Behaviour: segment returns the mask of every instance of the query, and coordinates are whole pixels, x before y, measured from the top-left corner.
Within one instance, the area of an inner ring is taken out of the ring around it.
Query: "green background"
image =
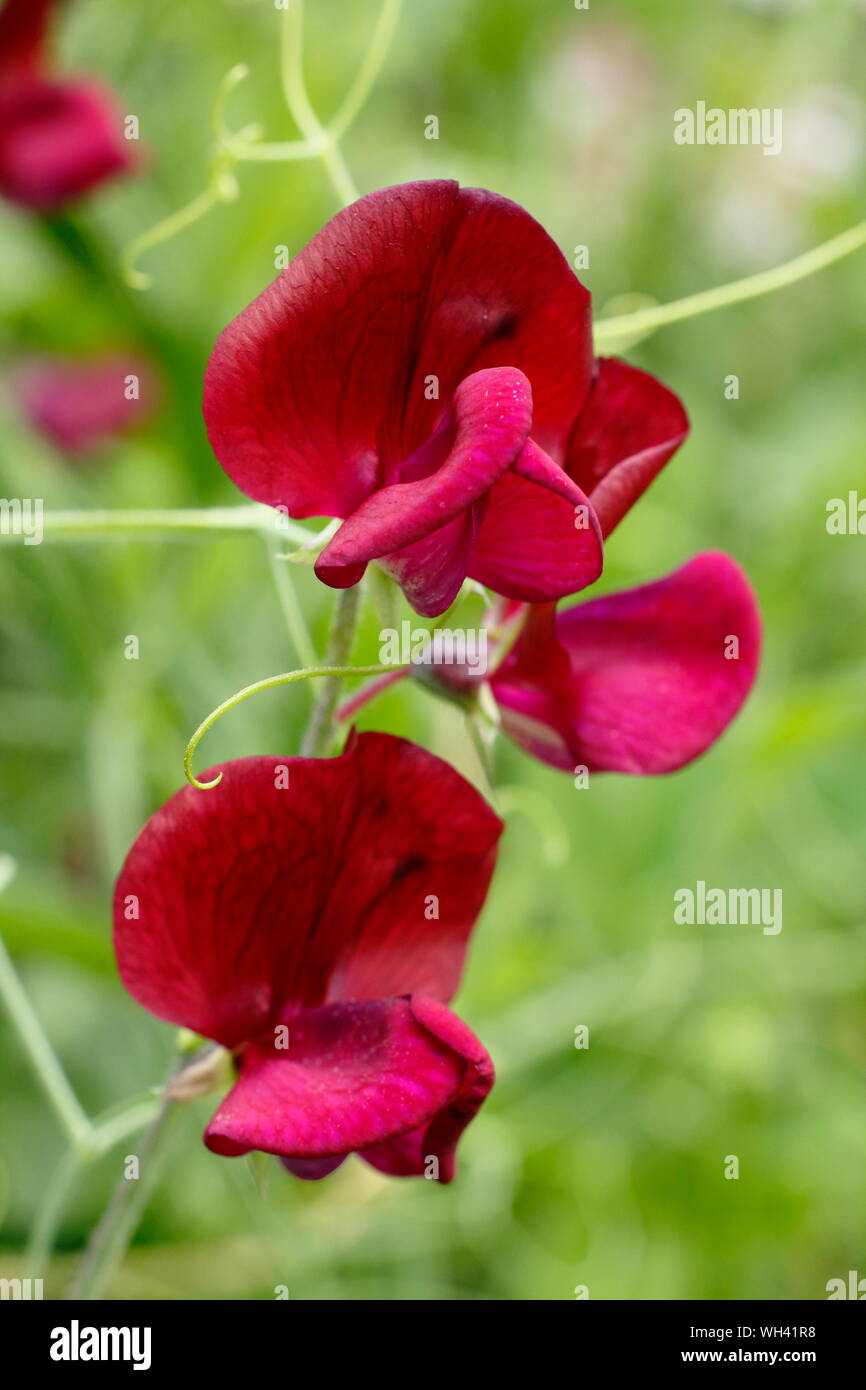
[[[493,1052],[499,1084],[463,1140],[456,1184],[386,1180],[355,1159],[317,1186],[291,1181],[278,1166],[212,1157],[198,1139],[214,1098],[191,1104],[160,1186],[111,1291],[117,1299],[272,1298],[277,1284],[299,1299],[568,1300],[584,1284],[593,1299],[820,1299],[829,1279],[866,1269],[864,718],[864,537],[826,534],[826,502],[864,484],[866,254],[777,295],[664,330],[628,353],[682,395],[693,421],[692,438],[613,537],[598,592],[655,579],[703,548],[730,550],[756,584],[767,633],[761,676],[747,708],[723,740],[695,765],[662,780],[598,775],[586,791],[501,743],[495,765],[510,810],[501,859],[455,1008]],[[393,51],[344,151],[361,190],[439,175],[498,190],[527,206],[568,254],[585,243],[597,314],[629,291],[666,301],[782,261],[859,220],[863,206],[866,9],[852,0],[806,4],[623,0],[577,12],[568,0],[408,0]],[[108,939],[112,878],[143,820],[180,784],[184,742],[203,715],[236,687],[296,664],[260,539],[242,537],[4,548],[0,557],[2,848],[18,859],[18,876],[0,900],[0,927],[82,1102],[93,1113],[160,1080],[172,1032],[142,1011],[119,986]],[[210,453],[200,418],[201,375],[216,334],[274,275],[274,246],[298,250],[337,207],[319,163],[241,166],[239,199],[146,257],[155,287],[139,297],[118,285],[117,260],[124,243],[200,191],[206,176],[212,95],[229,66],[244,60],[253,74],[231,99],[230,122],[262,121],[270,140],[294,136],[277,84],[276,13],[268,0],[80,0],[64,12],[58,46],[64,67],[101,73],[140,121],[147,162],[141,177],[113,184],[54,229],[5,207],[0,215],[3,356],[132,345],[156,358],[165,400],[153,424],[83,466],[72,466],[26,429],[7,393],[0,425],[0,492],[46,498],[46,507],[164,507],[243,502]],[[63,1142],[7,1022],[0,1016],[0,1276],[21,1272],[20,1253]],[[372,0],[318,0],[308,24],[308,85],[323,118],[336,107],[357,65],[376,12]],[[294,752],[309,702],[303,687],[267,693],[239,708],[209,736],[200,766],[235,755]],[[673,112],[696,103],[784,108],[784,152],[674,145]],[[478,778],[458,712],[407,686],[364,711],[359,724],[412,736]],[[783,889],[785,928],[675,926],[672,894],[695,883]],[[45,1293],[60,1290],[133,1140],[89,1169],[64,1222]],[[302,567],[293,576],[318,642],[324,641],[331,595]],[[378,623],[367,616],[355,659],[376,660]],[[141,659],[124,660],[124,636],[140,637]],[[739,1156],[740,1180],[724,1180],[725,1156]],[[440,117],[440,140],[424,139],[426,115]],[[577,1025],[590,1026],[590,1049],[574,1049]],[[724,399],[727,375],[739,376],[740,400]]]

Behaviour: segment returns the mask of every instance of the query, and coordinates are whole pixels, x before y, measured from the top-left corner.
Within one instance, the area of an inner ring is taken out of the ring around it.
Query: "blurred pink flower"
[[[110,94],[89,79],[54,80],[46,62],[47,25],[58,0],[8,0],[0,13],[0,193],[11,201],[37,212],[52,211],[91,191],[105,180],[129,169],[134,161],[122,134],[120,117]]]
[[[156,383],[150,369],[129,357],[110,355],[85,360],[56,357],[36,357],[15,363],[9,374],[13,392],[31,425],[61,451],[74,457],[91,454],[113,437],[135,426],[154,411],[157,395]]]

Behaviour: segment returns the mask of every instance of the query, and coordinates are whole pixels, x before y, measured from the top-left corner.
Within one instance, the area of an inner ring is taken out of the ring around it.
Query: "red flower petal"
[[[584,492],[530,440],[513,468],[492,489],[469,565],[469,575],[501,596],[531,603],[560,598],[578,592],[599,578],[603,565],[603,544],[599,524]]]
[[[48,357],[26,360],[15,364],[10,374],[13,387],[31,424],[63,452],[75,456],[89,453],[97,449],[113,436],[133,427],[152,410],[156,397],[156,386],[150,371],[143,363],[128,358],[109,357],[81,360]],[[138,378],[138,397],[127,400],[126,382],[131,374]]]
[[[506,367],[475,372],[461,383],[454,396],[452,420],[423,451],[423,473],[412,459],[407,466],[411,478],[378,489],[346,520],[315,564],[318,578],[339,588],[358,581],[368,560],[394,555],[391,569],[400,580],[417,611],[434,616],[448,608],[466,575],[466,565],[475,529],[467,513],[514,462],[523,449],[532,419],[532,399],[528,379],[520,372]],[[408,550],[421,540],[433,542],[418,551]],[[462,523],[445,531],[449,522]]]
[[[58,0],[6,0],[0,8],[0,84],[22,75],[29,75],[38,67],[44,55],[50,12],[57,7]]]
[[[467,1028],[442,1005],[419,997],[337,1003],[305,1012],[292,1023],[288,1049],[276,1050],[271,1040],[256,1040],[243,1054],[239,1079],[208,1124],[204,1142],[215,1153],[233,1157],[255,1149],[299,1160],[333,1159],[425,1128],[434,1142],[440,1126],[447,1177],[453,1173],[453,1149],[460,1131],[476,1111],[493,1080],[489,1058]],[[322,1167],[304,1176],[324,1176]]]
[[[11,200],[36,211],[50,211],[91,191],[96,185],[130,167],[132,162],[112,100],[97,86],[88,82],[57,83],[34,79],[16,83],[13,89],[0,91],[0,193]]]
[[[221,785],[208,792],[185,786],[149,821],[129,853],[115,891],[115,944],[121,976],[130,993],[151,1012],[235,1048],[301,1008],[339,999],[373,998],[417,991],[447,1000],[457,986],[469,933],[486,895],[502,824],[475,790],[447,764],[409,742],[379,733],[354,737],[344,755],[332,759],[252,758],[226,764]]]
[[[429,1175],[444,1184],[452,1181],[455,1174],[456,1147],[463,1131],[479,1109],[494,1082],[494,1066],[486,1050],[462,1021],[436,1001],[416,996],[411,1002],[415,1018],[431,1033],[448,1045],[466,1063],[460,1091],[430,1121],[408,1133],[361,1150],[361,1156],[380,1171],[395,1176]]]
[[[374,192],[338,214],[251,305],[220,335],[206,374],[204,409],[211,445],[227,473],[251,498],[287,509],[293,516],[349,516],[373,490],[395,481],[398,469],[438,430],[460,381],[482,367],[515,367],[530,379],[534,400],[533,439],[551,452],[561,449],[589,390],[592,369],[589,297],[546,232],[522,208],[498,195],[434,180]]]
[[[574,428],[565,465],[570,475],[589,496],[606,537],[635,503],[688,435],[689,420],[679,399],[656,379],[616,358],[599,359],[591,394]]]
[[[649,774],[673,771],[700,755],[717,739],[736,714],[753,684],[760,654],[760,621],[753,592],[738,566],[724,553],[703,553],[660,581],[580,604],[557,615],[555,630],[546,626],[550,614],[531,615],[528,628],[491,682],[503,715],[503,726],[513,739],[543,761],[567,770],[583,764],[590,770]],[[737,638],[738,656],[731,657],[731,638]]]

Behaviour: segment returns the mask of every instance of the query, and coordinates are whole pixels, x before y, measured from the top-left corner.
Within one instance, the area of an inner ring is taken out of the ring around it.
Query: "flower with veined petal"
[[[445,180],[400,185],[364,197],[335,216],[218,339],[206,372],[204,413],[212,446],[225,471],[248,496],[298,517],[331,516],[344,522],[315,563],[318,577],[335,588],[353,586],[373,558],[398,581],[416,612],[436,617],[450,605],[467,575],[511,600],[538,602],[565,597],[595,582],[602,569],[602,541],[687,436],[688,420],[678,399],[652,377],[615,359],[593,360],[590,296],[547,233],[526,211],[504,197]]]
[[[470,932],[487,893],[502,824],[478,793],[444,762],[402,738],[362,733],[335,759],[249,758],[225,764],[219,786],[205,793],[187,785],[151,818],[132,847],[118,880],[115,897],[115,945],[121,976],[129,992],[154,1014],[211,1039],[233,1052],[239,1077],[207,1126],[205,1142],[213,1152],[233,1157],[257,1149],[280,1156],[289,1170],[304,1178],[324,1177],[355,1151],[381,1171],[396,1175],[426,1174],[451,1181],[457,1141],[493,1084],[493,1065],[484,1048],[446,1005],[457,988]]]

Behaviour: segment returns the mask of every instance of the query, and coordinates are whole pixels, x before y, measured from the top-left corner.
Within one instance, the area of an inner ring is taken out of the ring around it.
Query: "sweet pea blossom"
[[[318,577],[336,589],[354,585],[374,559],[397,581],[417,613],[437,617],[451,604],[466,576],[515,601],[543,602],[573,594],[595,581],[601,572],[603,540],[686,437],[689,425],[680,401],[654,378],[615,359],[593,358],[590,297],[544,229],[523,208],[496,194],[442,180],[396,186],[365,196],[333,218],[217,340],[205,376],[204,414],[213,450],[226,472],[247,495],[296,517],[327,516],[344,521],[315,564]]]
[[[354,1151],[383,1173],[453,1179],[456,1143],[493,1084],[492,1060],[470,1031],[446,1006],[458,984],[469,935],[487,893],[502,824],[478,793],[446,763],[405,740],[382,734],[351,735],[346,752],[332,759],[254,757],[227,763],[218,787],[205,792],[186,786],[151,818],[132,847],[117,882],[114,913],[116,954],[124,986],[151,1013],[214,1040],[233,1054],[238,1078],[207,1126],[204,1143],[216,1154],[234,1156],[257,1150],[279,1155],[290,1172],[307,1179],[326,1176]]]
[[[131,168],[132,162],[112,97],[90,79],[57,80],[48,68],[46,54],[49,20],[59,0],[7,0],[0,13],[0,195],[38,213],[53,211],[91,191],[105,180]]]
[[[9,373],[12,391],[30,424],[62,453],[76,459],[96,452],[111,439],[141,423],[152,412],[157,396],[157,388],[152,371],[145,363],[129,357],[112,354],[104,354],[86,359],[77,359],[54,356],[36,356],[15,362]]]
[[[489,675],[441,655],[449,648],[434,635],[418,660],[423,679],[463,702],[485,683],[497,707],[501,730],[533,757],[564,771],[613,771],[638,775],[673,772],[707,751],[736,716],[754,683],[760,658],[761,624],[755,596],[744,574],[727,554],[705,551],[660,580],[557,610],[555,604],[524,605],[499,603],[487,614],[483,630],[491,636]],[[338,718],[349,719],[371,699],[410,673],[403,667],[375,680],[344,704]]]
[[[761,625],[755,596],[744,574],[732,559],[722,552],[703,552],[663,579],[557,610],[556,604],[508,605],[488,620],[500,633],[500,656],[494,646],[488,683],[497,706],[503,732],[526,751],[549,765],[563,770],[612,771],[639,775],[672,772],[699,757],[718,739],[741,708],[754,682],[760,657]],[[481,679],[460,665],[438,664],[432,673],[442,686],[464,695],[480,685]],[[364,691],[345,708],[344,716],[365,701]],[[402,671],[380,681],[380,686],[406,674]]]
[[[528,752],[556,768],[647,774],[671,772],[694,760],[718,739],[745,701],[756,676],[761,644],[760,618],[752,589],[739,567],[724,553],[701,553],[668,576],[645,585],[593,599],[556,612],[554,604],[532,607],[517,641],[490,680],[505,732]]]

